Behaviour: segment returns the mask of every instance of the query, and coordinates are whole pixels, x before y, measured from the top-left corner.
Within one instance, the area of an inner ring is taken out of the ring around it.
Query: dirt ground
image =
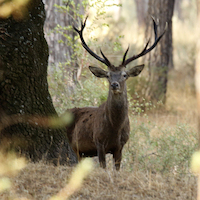
[[[164,199],[189,200],[196,199],[196,178],[193,176],[185,174],[181,175],[164,175],[147,172],[146,174],[138,171],[132,172],[123,171],[117,172],[110,169],[105,170],[96,166],[95,168],[84,181],[79,191],[74,193],[69,199],[85,199],[89,200],[100,199],[108,200],[137,199],[146,199],[151,200]],[[60,191],[67,183],[73,169],[73,167],[61,166],[57,167],[50,165],[46,165],[43,163],[38,163],[36,164],[30,163],[14,177],[11,177],[12,185],[11,189],[1,194],[0,195],[0,199],[4,200],[17,199],[44,200],[48,199]]]

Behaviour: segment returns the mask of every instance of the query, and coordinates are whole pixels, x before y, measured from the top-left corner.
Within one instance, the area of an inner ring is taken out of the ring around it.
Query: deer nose
[[[112,82],[111,85],[111,86],[113,90],[119,89],[119,83],[115,81],[116,82]]]

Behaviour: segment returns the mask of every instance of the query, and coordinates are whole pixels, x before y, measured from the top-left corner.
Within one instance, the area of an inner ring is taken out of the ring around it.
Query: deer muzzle
[[[111,83],[111,89],[115,92],[119,92],[120,90],[120,84],[117,82],[115,81]]]

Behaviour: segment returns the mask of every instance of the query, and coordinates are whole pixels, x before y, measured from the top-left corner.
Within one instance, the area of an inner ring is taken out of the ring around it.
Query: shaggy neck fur
[[[106,114],[113,128],[119,129],[119,127],[123,124],[125,119],[127,118],[128,114],[128,104],[127,95],[126,84],[122,93],[114,94],[113,92],[109,87],[109,91],[108,98],[106,104]]]

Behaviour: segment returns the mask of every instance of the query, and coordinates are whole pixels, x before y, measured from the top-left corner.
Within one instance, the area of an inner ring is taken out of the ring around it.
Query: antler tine
[[[111,65],[109,61],[105,55],[103,53],[101,49],[100,50],[100,51],[103,57],[108,65],[109,67]]]
[[[125,53],[124,54],[123,58],[122,65],[124,65],[127,53],[128,53],[129,47],[129,45]]]
[[[143,56],[152,50],[158,43],[166,31],[167,27],[167,23],[165,29],[161,35],[157,38],[157,27],[158,27],[156,23],[155,22],[154,18],[152,17],[154,29],[155,39],[155,41],[153,45],[147,49],[148,45],[150,41],[150,38],[148,41],[143,50],[137,55],[135,55],[128,59],[123,62],[124,65],[126,65],[133,61],[134,60],[138,58]]]
[[[84,21],[84,23],[81,22],[81,30],[78,30],[77,28],[73,26],[74,30],[79,34],[82,44],[82,45],[86,50],[88,53],[89,53],[95,58],[109,67],[110,67],[110,63],[109,61],[102,52],[101,50],[101,53],[103,57],[103,58],[100,57],[91,50],[87,45],[84,40],[83,35],[83,31],[86,25],[86,22],[88,17],[88,15]]]
[[[154,30],[155,36],[155,41],[157,37],[157,26],[155,22],[155,20],[152,15],[151,17],[153,21]]]

